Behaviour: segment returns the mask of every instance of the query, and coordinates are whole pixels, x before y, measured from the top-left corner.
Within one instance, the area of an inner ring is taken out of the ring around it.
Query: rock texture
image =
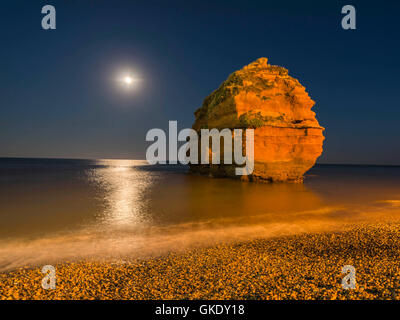
[[[252,180],[301,182],[306,171],[310,169],[321,154],[324,137],[322,133],[324,129],[319,124],[312,109],[314,103],[298,80],[288,75],[288,70],[282,67],[268,64],[267,58],[261,58],[233,73],[210,95],[205,99],[202,106],[195,113],[196,120],[192,128],[200,133],[200,129],[247,128],[254,128],[254,157],[255,163],[254,170],[251,176],[235,176],[234,165],[191,165],[191,171],[214,176],[227,176],[244,179]]]

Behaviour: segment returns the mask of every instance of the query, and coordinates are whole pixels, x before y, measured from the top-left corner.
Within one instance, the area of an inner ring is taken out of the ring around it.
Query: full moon
[[[125,92],[136,92],[139,88],[142,81],[141,77],[136,73],[128,69],[125,69],[115,73],[115,75],[113,79],[113,82],[121,89]]]
[[[124,82],[128,85],[130,85],[132,83],[133,79],[131,77],[127,76],[124,78]]]

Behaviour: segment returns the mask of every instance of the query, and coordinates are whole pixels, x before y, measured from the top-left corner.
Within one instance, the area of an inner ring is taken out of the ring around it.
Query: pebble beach
[[[21,268],[8,272],[0,273],[0,299],[136,299],[277,299],[400,299],[400,223],[378,223],[353,226],[342,232],[311,233],[266,239],[259,239],[190,250],[179,254],[170,253],[161,257],[143,260],[124,260],[116,263],[90,261],[66,262],[56,265],[56,289],[44,290],[41,285],[43,277],[40,267],[32,268]],[[356,270],[356,289],[342,289],[342,269],[343,265],[353,265]]]

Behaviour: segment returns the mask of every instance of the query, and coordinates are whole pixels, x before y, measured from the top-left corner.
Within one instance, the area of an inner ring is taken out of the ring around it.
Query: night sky
[[[204,98],[220,85],[229,74],[260,57],[267,57],[271,64],[283,66],[304,85],[316,104],[314,110],[321,125],[325,127],[324,153],[319,159],[320,163],[389,164],[400,165],[400,66],[399,21],[400,5],[393,1],[217,1],[122,1],[118,0],[68,1],[5,0],[1,2],[0,37],[0,157],[124,158],[144,159],[146,147],[145,135],[150,128],[167,128],[169,120],[178,120],[179,129],[190,127],[194,120],[193,112],[201,105]],[[142,79],[140,85],[132,91],[123,90],[113,81],[120,70],[129,70]],[[357,9],[357,30],[342,30],[341,25],[341,7],[352,3]],[[54,5],[57,11],[57,30],[41,29],[41,7],[47,4]]]

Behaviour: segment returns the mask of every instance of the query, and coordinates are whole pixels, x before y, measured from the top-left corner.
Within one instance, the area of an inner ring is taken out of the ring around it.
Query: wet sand
[[[208,247],[146,260],[121,261],[117,263],[93,262],[64,263],[56,265],[57,275],[56,290],[44,290],[41,286],[43,275],[38,268],[23,268],[0,274],[0,299],[400,299],[400,222],[354,225],[341,232],[310,233],[291,236],[262,239]],[[357,286],[355,290],[343,290],[341,283],[343,275],[341,271],[344,265],[353,265],[356,269]]]

